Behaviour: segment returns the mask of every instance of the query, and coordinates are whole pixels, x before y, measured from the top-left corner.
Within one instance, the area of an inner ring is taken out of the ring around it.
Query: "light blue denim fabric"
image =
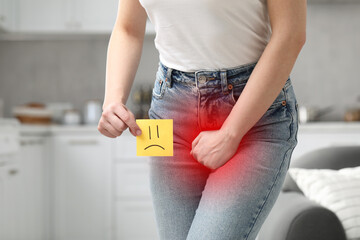
[[[161,240],[242,240],[255,239],[262,225],[273,206],[280,192],[287,171],[289,167],[292,152],[297,144],[298,116],[297,99],[289,76],[279,95],[259,121],[252,127],[242,139],[234,156],[223,166],[214,170],[208,168],[196,161],[190,154],[192,141],[202,131],[219,129],[229,114],[244,88],[256,63],[252,63],[235,68],[210,71],[183,72],[170,68],[160,62],[153,88],[152,102],[148,113],[151,119],[173,119],[174,147],[174,157],[151,157],[149,161],[150,169],[150,184],[158,231]]]

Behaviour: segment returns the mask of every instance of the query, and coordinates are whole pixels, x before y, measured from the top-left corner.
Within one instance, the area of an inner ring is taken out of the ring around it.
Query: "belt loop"
[[[166,79],[165,80],[168,87],[171,88],[172,86],[172,80],[171,76],[172,72],[173,69],[169,67],[167,67]]]
[[[222,89],[224,94],[229,94],[229,91],[227,81],[227,71],[225,70],[220,70],[221,81]]]
[[[195,70],[194,75],[195,85],[197,89],[198,87],[198,72],[200,71],[196,71]]]

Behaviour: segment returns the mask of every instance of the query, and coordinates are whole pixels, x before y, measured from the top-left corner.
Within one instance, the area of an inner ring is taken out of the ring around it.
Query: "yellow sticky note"
[[[137,156],[173,156],[173,119],[137,119],[136,122],[142,130],[142,134],[140,136],[136,136],[137,146]]]

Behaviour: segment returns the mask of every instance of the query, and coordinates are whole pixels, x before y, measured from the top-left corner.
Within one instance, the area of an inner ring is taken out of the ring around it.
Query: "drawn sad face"
[[[173,119],[138,119],[136,121],[142,131],[141,135],[136,137],[137,139],[137,156],[173,156]]]

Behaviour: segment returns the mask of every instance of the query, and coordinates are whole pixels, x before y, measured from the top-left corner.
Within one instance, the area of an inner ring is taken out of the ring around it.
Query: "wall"
[[[307,41],[297,61],[292,74],[294,87],[298,97],[299,104],[308,105],[312,105],[320,107],[335,106],[335,110],[326,116],[328,120],[332,119],[337,120],[343,118],[344,110],[352,106],[356,103],[360,108],[360,70],[359,66],[360,58],[360,2],[346,3],[308,4],[307,35]]]
[[[5,117],[11,116],[11,110],[12,106],[32,101],[48,102],[59,101],[69,101],[74,103],[75,107],[81,110],[87,99],[98,99],[103,100],[105,83],[105,71],[106,53],[109,35],[104,37],[57,40],[32,40],[0,41],[0,96],[5,102]],[[327,116],[326,120],[341,120],[345,109],[356,102],[360,94],[360,70],[359,66],[360,52],[360,3],[324,3],[320,4],[308,4],[307,35],[307,41],[296,63],[291,76],[297,97],[300,105],[313,105],[319,107],[334,106],[335,110]],[[158,64],[158,54],[154,46],[153,36],[147,36],[144,43],[143,54],[133,87],[153,83]],[[130,97],[128,102],[129,108],[133,108]]]

